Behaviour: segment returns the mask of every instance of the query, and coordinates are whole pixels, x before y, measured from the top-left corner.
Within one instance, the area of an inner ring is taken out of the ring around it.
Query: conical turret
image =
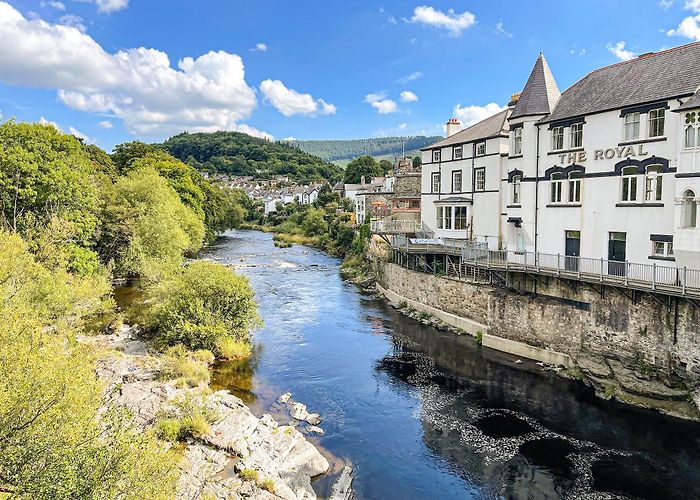
[[[519,117],[537,115],[547,115],[553,110],[556,103],[561,95],[551,71],[543,54],[540,53],[529,77],[514,108],[511,119]]]

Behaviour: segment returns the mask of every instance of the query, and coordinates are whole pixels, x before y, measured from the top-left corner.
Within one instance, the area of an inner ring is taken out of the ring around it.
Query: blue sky
[[[700,40],[700,0],[653,1],[611,0],[515,2],[510,1],[346,2],[276,1],[258,2],[190,0],[0,0],[0,114],[20,120],[47,120],[108,150],[115,144],[136,138],[148,141],[161,140],[182,130],[241,130],[282,139],[356,138],[386,135],[441,134],[444,121],[456,114],[465,124],[500,110],[512,93],[520,91],[539,52],[543,51],[562,90],[591,70],[638,54]]]

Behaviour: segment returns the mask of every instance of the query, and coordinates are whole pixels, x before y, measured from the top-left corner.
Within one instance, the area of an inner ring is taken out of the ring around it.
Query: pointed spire
[[[546,115],[552,112],[556,103],[561,95],[551,71],[543,54],[540,53],[524,88],[510,118],[514,118],[531,115]]]

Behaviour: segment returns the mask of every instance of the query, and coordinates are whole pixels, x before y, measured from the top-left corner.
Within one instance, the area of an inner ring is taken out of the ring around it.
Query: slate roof
[[[678,108],[678,111],[683,111],[689,109],[693,109],[700,108],[700,91],[688,99],[685,103]]]
[[[467,128],[429,146],[424,147],[420,150],[427,150],[452,145],[477,141],[508,134],[508,126],[507,121],[512,108],[508,108]]]
[[[543,123],[642,104],[695,94],[700,86],[700,41],[662,51],[643,55],[634,59],[598,69],[590,73],[570,87],[563,93],[551,114],[539,121]]]
[[[561,95],[555,80],[547,62],[542,53],[540,53],[519,98],[514,107],[511,119],[520,117],[545,114],[549,114],[554,108]]]

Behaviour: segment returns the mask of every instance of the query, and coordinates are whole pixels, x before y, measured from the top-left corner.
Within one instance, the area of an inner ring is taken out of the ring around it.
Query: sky
[[[397,135],[443,135],[446,119],[455,116],[466,126],[501,110],[513,93],[520,92],[540,51],[545,54],[561,91],[594,69],[646,53],[700,40],[700,0],[472,1],[360,1],[106,0],[0,0],[0,116],[4,119],[47,122],[110,151],[115,144],[131,140],[160,141],[183,131],[236,130],[276,139],[342,139]]]

